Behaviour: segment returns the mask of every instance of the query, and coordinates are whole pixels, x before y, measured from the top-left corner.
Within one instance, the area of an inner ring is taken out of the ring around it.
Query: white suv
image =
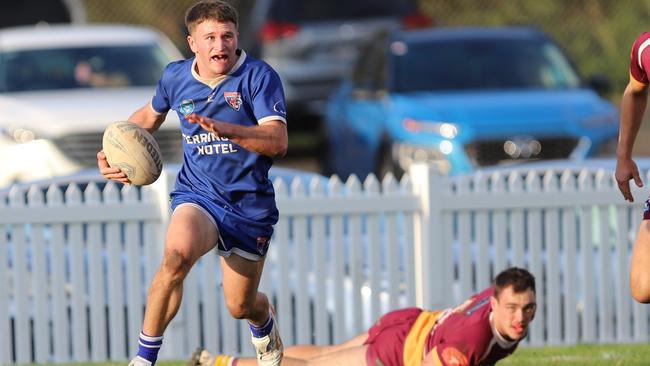
[[[127,119],[131,113],[149,101],[153,95],[158,79],[167,63],[182,58],[180,51],[162,33],[143,27],[108,25],[97,26],[53,25],[48,26],[5,28],[0,31],[0,165],[3,171],[0,175],[0,186],[14,181],[58,175],[96,164],[95,154],[101,147],[101,136],[105,127],[114,121]],[[172,112],[156,135],[166,161],[178,161],[182,155],[178,118]]]

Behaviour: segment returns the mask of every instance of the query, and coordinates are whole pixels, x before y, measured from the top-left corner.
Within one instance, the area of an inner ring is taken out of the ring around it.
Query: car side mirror
[[[611,82],[608,76],[601,74],[593,74],[588,79],[588,85],[593,89],[600,95],[606,95],[611,89]]]

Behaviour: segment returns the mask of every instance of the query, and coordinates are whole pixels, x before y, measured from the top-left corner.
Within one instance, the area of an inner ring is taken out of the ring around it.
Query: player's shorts
[[[643,220],[649,220],[650,218],[650,198],[648,198],[645,202],[643,210]]]
[[[411,328],[422,311],[421,309],[413,307],[390,312],[381,317],[368,331],[368,337],[364,344],[368,346],[366,353],[366,362],[368,366],[404,366],[403,356],[404,344]]]
[[[260,224],[242,217],[233,212],[227,207],[193,193],[181,192],[176,191],[171,194],[171,209],[174,210],[181,205],[191,205],[202,211],[215,226],[217,228],[219,235],[217,246],[217,250],[220,255],[227,257],[234,253],[246,259],[257,261],[261,260],[265,256],[267,252],[270,239],[273,233],[273,226]]]

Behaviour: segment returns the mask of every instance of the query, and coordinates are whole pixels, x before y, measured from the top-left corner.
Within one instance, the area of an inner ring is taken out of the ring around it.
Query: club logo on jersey
[[[186,99],[188,100],[183,100],[180,105],[180,112],[185,116],[187,116],[193,112],[195,107],[192,99]]]
[[[467,357],[459,350],[453,347],[448,347],[443,350],[442,355],[442,360],[444,365],[455,366],[468,366],[469,364]]]
[[[231,107],[237,111],[239,111],[242,104],[241,94],[238,92],[224,92],[224,97],[226,101]]]
[[[270,238],[268,237],[257,237],[257,249],[259,253],[263,255],[268,249]]]

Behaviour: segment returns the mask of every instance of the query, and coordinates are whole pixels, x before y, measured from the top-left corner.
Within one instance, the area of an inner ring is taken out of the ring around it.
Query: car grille
[[[550,137],[552,138],[530,139],[524,139],[475,141],[466,145],[465,150],[469,158],[478,166],[487,166],[509,161],[544,159],[561,159],[568,158],[578,143],[578,139],[567,137]],[[524,149],[525,153],[516,153]]]
[[[84,166],[96,166],[97,162],[96,155],[102,145],[102,133],[82,133],[67,135],[60,138],[54,141],[58,148],[70,159],[75,161]],[[165,162],[181,162],[183,152],[181,134],[179,130],[158,130],[153,134],[160,147],[163,158]]]

